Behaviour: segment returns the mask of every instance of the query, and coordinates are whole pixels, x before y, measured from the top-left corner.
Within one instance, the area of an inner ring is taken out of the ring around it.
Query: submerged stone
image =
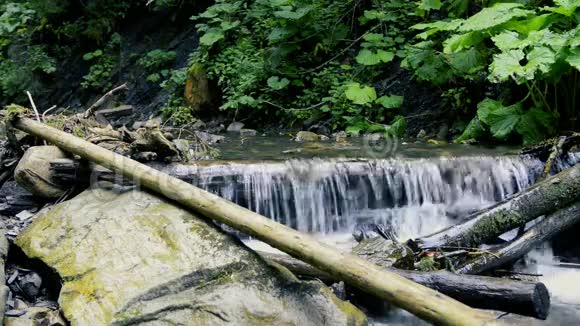
[[[38,258],[57,271],[64,281],[59,300],[65,316],[74,325],[110,325],[147,324],[212,325],[221,324],[242,325],[271,324],[316,325],[353,325],[366,323],[365,316],[351,304],[339,300],[320,282],[301,282],[281,266],[267,264],[238,240],[216,228],[213,224],[151,194],[134,190],[119,194],[103,189],[92,189],[84,192],[73,199],[41,212],[35,222],[17,238],[16,242],[30,258]]]

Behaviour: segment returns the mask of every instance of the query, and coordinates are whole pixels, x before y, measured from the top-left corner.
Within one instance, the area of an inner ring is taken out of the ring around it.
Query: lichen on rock
[[[41,212],[37,220],[17,238],[16,242],[28,256],[40,259],[57,271],[64,281],[59,301],[65,316],[74,325],[178,324],[182,325],[219,324],[252,325],[258,324],[329,325],[356,325],[366,323],[365,315],[349,303],[339,301],[322,283],[299,281],[265,262],[234,237],[223,232],[206,220],[146,192],[132,190],[121,194],[102,189],[92,189],[84,192],[73,199]]]

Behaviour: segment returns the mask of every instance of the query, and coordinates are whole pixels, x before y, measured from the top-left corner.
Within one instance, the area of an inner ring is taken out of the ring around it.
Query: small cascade
[[[351,231],[358,222],[390,223],[401,239],[422,235],[458,222],[458,218],[464,217],[471,212],[490,205],[526,188],[535,182],[543,169],[543,163],[537,159],[518,157],[467,157],[411,160],[326,160],[316,159],[279,162],[217,164],[205,166],[174,166],[170,172],[188,180],[198,186],[300,231],[325,234]],[[561,169],[580,161],[580,155],[572,155],[565,160],[557,162],[556,169]]]

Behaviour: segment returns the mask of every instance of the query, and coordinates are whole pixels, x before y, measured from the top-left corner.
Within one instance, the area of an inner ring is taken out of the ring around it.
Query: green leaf
[[[444,53],[448,54],[472,47],[479,44],[483,41],[484,37],[481,33],[477,32],[469,32],[471,33],[460,34],[456,34],[447,39],[444,43]]]
[[[476,115],[469,123],[463,132],[459,137],[455,139],[454,143],[460,143],[467,140],[472,139],[479,139],[485,135],[485,130],[482,125],[477,116]]]
[[[270,77],[267,81],[268,86],[273,89],[276,90],[281,90],[288,86],[290,82],[287,78],[283,78],[281,79],[277,76],[272,76],[274,77]]]
[[[524,59],[525,55],[521,49],[517,49],[515,50],[511,50],[500,53],[493,56],[493,61],[490,65],[490,72],[489,79],[493,82],[503,82],[509,80],[511,76],[514,76],[522,67],[519,62]]]
[[[531,18],[522,20],[518,20],[510,21],[502,25],[504,29],[517,32],[526,35],[533,31],[539,30],[547,26],[551,22],[553,14],[545,14],[543,15],[535,16]]]
[[[549,7],[548,7],[543,8],[549,11],[570,17],[574,14],[577,8],[580,7],[580,0],[554,0],[554,3],[559,6],[555,8]]]
[[[347,127],[345,131],[348,135],[355,136],[359,135],[362,130],[363,132],[363,128],[361,126],[355,125],[357,126],[351,126]]]
[[[516,126],[520,121],[522,113],[521,103],[519,103],[508,107],[502,107],[495,110],[489,113],[487,117],[489,127],[492,134],[495,138],[500,140],[504,140],[514,131]]]
[[[523,49],[523,47],[527,46],[527,43],[519,39],[519,34],[515,32],[511,31],[506,31],[492,37],[492,41],[494,42],[495,46],[499,48],[500,50],[505,51],[515,49]]]
[[[486,98],[477,105],[478,110],[477,111],[477,118],[482,122],[488,125],[490,125],[490,121],[488,119],[489,114],[503,107],[502,103],[498,101],[488,98]]]
[[[458,52],[451,54],[449,58],[451,66],[459,73],[464,74],[473,74],[484,69],[485,67],[485,60],[483,55],[475,48],[470,48],[470,49]]]
[[[444,21],[438,20],[434,22],[430,23],[422,23],[414,25],[410,27],[411,29],[426,30],[426,31],[416,36],[418,38],[422,39],[426,39],[440,31],[453,31],[457,29],[463,22],[462,18],[449,21]]]
[[[485,8],[465,21],[458,30],[461,32],[482,31],[498,26],[515,18],[524,17],[535,12],[523,9],[522,10],[523,5],[516,3],[498,3],[493,6]]]
[[[395,54],[392,52],[381,50],[377,50],[377,52],[376,54],[381,62],[386,63],[391,62],[394,58]]]
[[[440,0],[421,0],[421,2],[418,7],[418,8],[426,11],[435,10],[439,10],[442,6],[442,4]]]
[[[220,26],[222,29],[222,30],[226,31],[237,27],[240,25],[240,21],[235,21],[231,22],[229,21],[225,21],[221,23]]]
[[[390,126],[386,130],[386,132],[392,135],[397,137],[401,137],[404,136],[406,129],[407,124],[406,121],[405,117],[400,115],[397,115],[393,120]]]
[[[369,86],[362,86],[358,83],[352,83],[345,85],[346,87],[345,94],[347,98],[355,104],[364,105],[373,102],[377,99],[377,95],[375,89]]]
[[[516,127],[516,131],[522,136],[525,145],[535,144],[543,140],[547,134],[552,133],[552,127],[556,120],[553,114],[544,111],[540,108],[534,107],[523,114],[519,122]]]
[[[363,39],[368,42],[375,43],[381,42],[384,38],[384,35],[379,33],[369,33],[364,36]]]
[[[580,47],[572,50],[571,49],[570,55],[566,58],[566,62],[567,62],[573,67],[580,71]]]
[[[200,39],[200,44],[210,47],[217,42],[225,37],[223,30],[215,28],[210,28]]]
[[[312,10],[312,6],[300,6],[294,11],[288,10],[276,11],[275,10],[274,15],[278,17],[283,18],[290,20],[298,20],[306,16]]]
[[[381,63],[387,63],[393,60],[394,56],[394,53],[382,50],[378,50],[374,52],[368,49],[362,49],[356,57],[355,59],[357,63],[364,65],[370,66],[371,65],[375,65]]]
[[[390,109],[395,108],[399,108],[403,105],[404,97],[402,96],[398,96],[392,95],[394,96],[382,96],[376,100],[376,103],[381,105],[385,108]]]
[[[544,73],[548,73],[551,67],[550,66],[556,62],[556,56],[554,52],[550,49],[546,47],[542,46],[538,46],[533,48],[526,56],[528,62],[523,69],[525,72],[524,77],[530,75],[530,80],[533,79],[534,75],[536,71],[540,71]]]

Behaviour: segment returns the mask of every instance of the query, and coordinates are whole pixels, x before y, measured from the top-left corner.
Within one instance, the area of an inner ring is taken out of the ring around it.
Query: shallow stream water
[[[361,138],[349,139],[349,143],[296,143],[285,137],[257,137],[247,138],[227,137],[225,143],[219,146],[221,161],[189,166],[175,166],[171,172],[189,179],[192,183],[277,221],[314,236],[343,250],[349,250],[355,243],[351,233],[357,222],[390,223],[401,240],[421,236],[459,222],[466,214],[491,205],[532,185],[541,173],[544,164],[538,160],[517,156],[518,148],[503,147],[493,148],[459,145],[439,145],[412,144],[391,140],[375,143]],[[556,239],[537,248],[515,264],[514,269],[521,272],[541,274],[540,280],[548,286],[552,296],[552,309],[549,319],[541,324],[549,325],[580,322],[580,271],[575,264],[580,263],[580,242],[563,244]],[[420,320],[399,309],[372,318],[375,324],[422,324]],[[580,155],[572,155],[559,163],[556,169],[562,169],[580,161]],[[262,243],[247,238],[246,243],[252,247],[264,250],[275,250]]]

